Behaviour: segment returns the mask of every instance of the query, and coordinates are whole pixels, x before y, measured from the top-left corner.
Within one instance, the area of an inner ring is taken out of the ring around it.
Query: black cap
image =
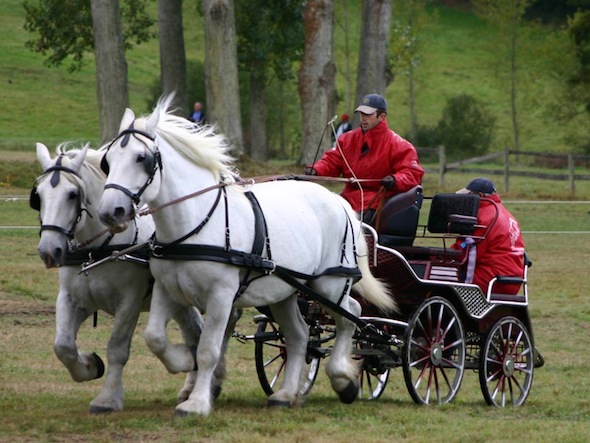
[[[359,105],[355,110],[355,112],[361,112],[364,114],[372,114],[378,110],[387,111],[387,104],[385,99],[381,95],[377,94],[370,94],[363,97]]]
[[[496,193],[496,187],[492,181],[483,177],[482,177],[471,180],[466,187],[456,192],[460,194],[475,193],[492,194]]]

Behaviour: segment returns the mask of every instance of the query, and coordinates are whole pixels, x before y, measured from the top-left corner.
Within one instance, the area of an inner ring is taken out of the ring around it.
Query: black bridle
[[[144,160],[144,167],[149,177],[138,192],[134,193],[127,188],[115,183],[109,183],[104,186],[105,190],[110,188],[119,190],[131,198],[135,205],[139,204],[141,196],[152,182],[158,169],[162,171],[163,167],[160,152],[156,144],[153,154],[147,155]],[[155,138],[146,132],[133,128],[133,122],[130,127],[122,131],[109,145],[101,162],[101,168],[108,176],[109,170],[109,166],[106,157],[110,149],[117,140],[122,139],[120,145],[123,149],[127,145],[132,135],[139,141],[143,143],[147,152],[151,152],[146,142],[136,135],[140,135],[147,138],[155,143]]]
[[[83,212],[85,209],[82,205],[83,191],[80,187],[78,189],[77,216],[71,228],[67,229],[57,225],[43,224],[41,219],[41,225],[39,235],[44,231],[47,230],[55,231],[64,234],[71,241],[74,237],[76,227],[80,220]],[[45,170],[42,176],[37,181],[37,183],[44,177],[51,172],[53,172],[50,182],[51,186],[54,188],[60,183],[60,172],[66,172],[74,175],[80,179],[81,178],[78,172],[61,164],[64,155],[60,155],[57,160],[55,165]],[[31,208],[40,212],[41,206],[41,202],[40,197],[37,191],[37,184],[31,190],[29,202]]]

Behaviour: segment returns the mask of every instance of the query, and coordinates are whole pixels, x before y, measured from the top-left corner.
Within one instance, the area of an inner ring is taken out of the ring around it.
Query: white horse
[[[133,112],[127,108],[121,123],[120,134],[111,144],[103,163],[110,169],[99,210],[101,220],[113,229],[124,229],[136,215],[136,203],[148,203],[156,225],[156,239],[150,264],[155,280],[151,309],[144,336],[149,347],[169,370],[188,370],[194,365],[193,357],[186,345],[169,345],[166,333],[166,324],[172,312],[171,307],[178,303],[196,306],[205,313],[205,321],[197,353],[198,375],[194,390],[187,400],[176,407],[177,415],[195,414],[208,415],[212,409],[212,400],[209,388],[211,376],[221,352],[223,329],[233,308],[268,305],[284,333],[289,355],[282,386],[267,400],[269,405],[293,406],[297,400],[300,376],[306,353],[308,329],[298,307],[293,285],[308,281],[311,288],[331,303],[358,317],[361,312],[359,303],[349,296],[351,285],[363,274],[356,286],[368,301],[385,310],[392,310],[396,305],[384,286],[369,273],[367,250],[360,224],[348,203],[339,196],[316,184],[289,180],[238,186],[227,144],[211,127],[195,128],[190,122],[169,113],[170,98],[161,101],[149,117],[135,119]],[[335,312],[338,335],[326,369],[333,388],[344,402],[353,402],[358,392],[358,367],[351,358],[354,323]],[[199,196],[181,199],[194,191]],[[282,278],[292,278],[291,284]]]
[[[80,325],[91,315],[100,309],[114,316],[113,328],[107,347],[107,364],[105,381],[99,394],[90,404],[91,414],[123,410],[122,371],[128,359],[132,337],[141,311],[147,311],[150,305],[152,278],[146,262],[134,253],[139,262],[110,261],[94,268],[85,275],[80,273],[81,264],[90,260],[89,253],[95,260],[132,245],[145,243],[156,230],[151,216],[136,220],[127,230],[115,235],[108,233],[100,222],[95,206],[100,199],[106,177],[98,167],[105,151],[88,149],[66,149],[67,145],[60,145],[56,150],[58,157],[52,160],[46,146],[37,143],[37,158],[45,172],[38,179],[31,193],[30,206],[40,211],[41,228],[38,252],[47,268],[59,267],[60,288],[56,304],[56,333],[54,345],[55,354],[68,370],[75,381],[82,382],[102,377],[106,366],[96,353],[78,351],[76,339]],[[193,307],[176,310],[173,318],[178,322],[187,345],[196,348],[202,325],[202,317]],[[191,370],[179,395],[179,401],[184,401],[192,391],[197,373]],[[72,250],[72,244],[88,243],[80,250]]]

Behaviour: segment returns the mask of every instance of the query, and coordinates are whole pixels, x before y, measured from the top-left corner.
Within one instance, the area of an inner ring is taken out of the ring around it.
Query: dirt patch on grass
[[[3,161],[12,161],[29,162],[34,163],[36,160],[36,153],[33,151],[18,151],[4,150],[0,150],[0,158]]]
[[[0,291],[0,316],[23,315],[31,315],[35,316],[40,315],[48,315],[55,316],[55,306],[47,304],[47,302],[22,300],[11,299],[9,294]]]

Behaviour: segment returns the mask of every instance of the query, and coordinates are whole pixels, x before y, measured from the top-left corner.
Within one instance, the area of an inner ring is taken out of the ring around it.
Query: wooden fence
[[[471,172],[489,175],[502,175],[505,193],[509,190],[510,176],[524,176],[547,180],[568,181],[570,193],[575,194],[575,181],[580,180],[590,180],[590,174],[576,174],[576,168],[583,164],[585,170],[589,169],[590,161],[590,155],[568,154],[560,154],[518,151],[507,149],[502,152],[494,153],[453,162],[447,162],[444,145],[437,148],[417,148],[419,154],[438,155],[438,168],[425,168],[429,172],[436,172],[439,176],[439,186],[444,186],[445,174],[450,171]],[[496,162],[501,159],[503,169],[494,169],[470,168],[469,165],[484,163]],[[552,172],[542,172],[518,169],[525,164],[539,168],[549,169]],[[518,166],[511,166],[510,158],[516,158]]]

